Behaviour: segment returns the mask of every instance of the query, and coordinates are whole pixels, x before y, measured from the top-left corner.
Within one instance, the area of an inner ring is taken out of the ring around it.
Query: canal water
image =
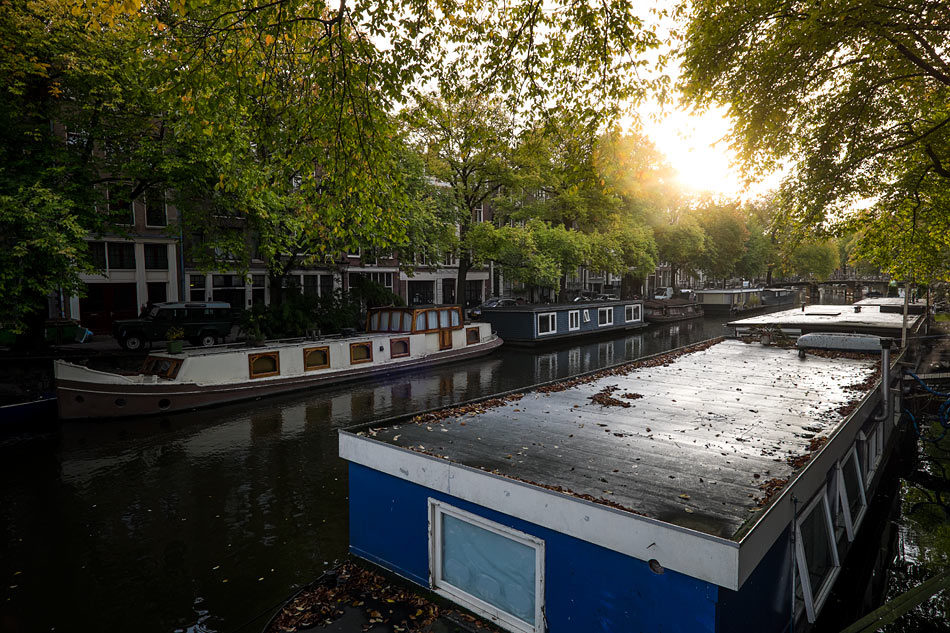
[[[432,408],[592,370],[724,334],[723,319],[709,318],[645,328],[616,338],[535,350],[504,347],[489,356],[459,364],[193,413],[137,420],[63,424],[47,434],[9,437],[0,442],[0,526],[4,548],[0,554],[0,632],[124,630],[145,631],[259,631],[269,610],[347,553],[348,527],[346,469],[337,452],[337,430],[354,424]]]

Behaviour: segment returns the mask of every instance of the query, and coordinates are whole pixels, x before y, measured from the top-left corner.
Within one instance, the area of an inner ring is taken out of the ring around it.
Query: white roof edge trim
[[[582,540],[643,561],[655,559],[665,568],[729,589],[738,590],[739,560],[739,543],[644,517],[526,483],[409,450],[341,430],[339,434],[339,454],[343,459],[395,477]]]

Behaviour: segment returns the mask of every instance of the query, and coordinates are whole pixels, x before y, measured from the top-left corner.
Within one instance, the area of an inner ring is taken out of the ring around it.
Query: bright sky
[[[778,186],[782,174],[776,174],[746,188],[740,169],[735,164],[735,154],[729,147],[728,136],[731,124],[724,108],[712,109],[702,113],[692,113],[671,105],[663,111],[655,100],[648,100],[637,108],[641,121],[641,131],[653,141],[659,151],[665,154],[671,165],[677,172],[679,184],[686,190],[697,193],[704,192],[730,197],[755,198]],[[672,8],[676,0],[648,0],[641,8],[643,20],[656,22],[656,16],[650,13],[650,9],[661,7]],[[668,17],[658,22],[661,39],[667,39],[672,25]],[[674,83],[678,80],[679,70],[677,66],[664,69]]]

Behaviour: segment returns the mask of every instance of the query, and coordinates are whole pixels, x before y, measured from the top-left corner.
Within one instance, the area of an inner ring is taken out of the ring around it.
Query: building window
[[[163,227],[167,226],[167,216],[164,195],[163,191],[156,189],[150,189],[146,194],[144,201],[146,213],[146,225],[150,227]]]
[[[575,331],[580,329],[580,312],[577,310],[573,310],[568,312],[569,318],[569,331]]]
[[[124,225],[134,225],[135,221],[134,208],[131,200],[129,196],[129,189],[120,185],[111,185],[108,190],[108,208],[110,217],[115,224]]]
[[[484,616],[497,620],[510,630],[531,633],[544,631],[543,603],[544,599],[544,541],[535,537],[434,500],[430,498],[430,575],[436,592]]]
[[[540,336],[556,333],[556,313],[544,313],[538,315],[537,328],[537,334]]]
[[[106,247],[104,242],[89,242],[90,259],[94,267],[99,271],[105,272],[107,267],[106,256]]]
[[[625,322],[629,323],[639,321],[641,320],[640,309],[640,305],[627,305],[624,307],[625,313]]]
[[[148,270],[168,270],[168,250],[166,244],[154,244],[144,243],[145,267]]]
[[[202,274],[191,274],[189,277],[189,301],[205,301],[206,276]]]
[[[329,368],[330,362],[329,347],[324,347],[306,348],[303,350],[304,360],[304,367],[305,371],[310,371]]]
[[[590,314],[588,309],[584,309],[583,312],[583,321],[586,323],[590,322],[591,320]]]
[[[269,353],[252,354],[248,356],[249,370],[249,374],[250,378],[259,378],[278,375],[280,374],[279,352],[267,352]]]
[[[356,364],[370,362],[373,360],[372,351],[372,347],[370,342],[364,342],[360,343],[350,343],[350,360],[351,364]]]
[[[480,335],[478,327],[471,327],[466,329],[466,344],[471,345],[476,344],[480,342]]]
[[[612,325],[613,321],[614,311],[612,307],[606,308],[598,308],[598,325],[601,326]]]
[[[475,208],[474,215],[474,221],[479,223],[484,221],[484,206],[485,205],[481,204]]]
[[[408,338],[391,339],[391,347],[390,354],[391,358],[405,357],[410,355],[410,339]]]
[[[834,538],[834,530],[826,491],[824,487],[799,516],[796,526],[796,552],[798,587],[796,591],[800,591],[800,597],[804,603],[809,623],[814,621],[817,614],[828,595],[835,578],[840,568],[837,548]]]
[[[314,297],[319,296],[320,292],[319,288],[320,284],[320,275],[309,275],[305,274],[303,277],[303,294],[306,296],[312,296]]]
[[[134,246],[132,243],[118,242],[108,242],[108,268],[111,270],[134,270],[136,267]]]

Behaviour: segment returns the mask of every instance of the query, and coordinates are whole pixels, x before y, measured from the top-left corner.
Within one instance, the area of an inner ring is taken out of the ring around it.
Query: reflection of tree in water
[[[919,443],[919,461],[917,470],[902,483],[902,525],[900,531],[898,554],[891,567],[887,593],[888,600],[917,586],[950,566],[950,437],[935,417],[928,417],[930,424],[922,424],[922,437]],[[950,598],[945,591],[919,606],[883,630],[888,633],[916,633],[950,631]]]

